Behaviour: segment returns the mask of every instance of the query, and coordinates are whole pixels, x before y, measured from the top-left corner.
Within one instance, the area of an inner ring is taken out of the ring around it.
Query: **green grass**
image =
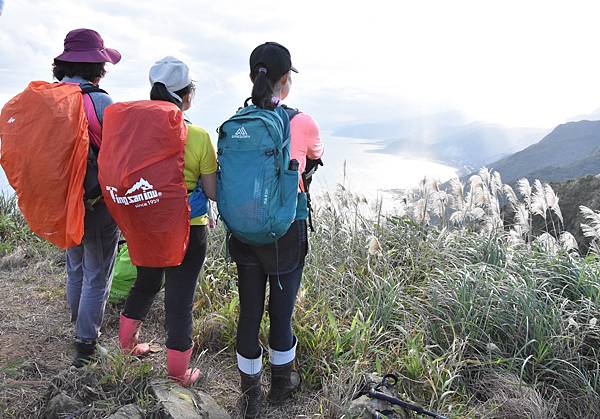
[[[347,402],[361,374],[368,372],[396,372],[401,378],[399,391],[402,397],[456,417],[475,416],[498,417],[590,417],[600,413],[600,364],[598,353],[600,346],[600,327],[595,322],[600,316],[600,263],[595,255],[582,258],[564,251],[552,256],[535,246],[510,247],[502,233],[479,234],[465,230],[449,231],[421,225],[405,218],[391,217],[378,223],[363,215],[369,212],[364,201],[345,194],[322,202],[315,219],[319,231],[311,236],[311,248],[294,317],[295,332],[299,341],[299,363],[306,383],[315,390],[322,389],[324,399],[337,397],[340,404]],[[201,303],[197,305],[195,326],[199,345],[207,345],[206,323],[220,330],[210,336],[234,350],[238,302],[234,267],[218,256],[206,265],[206,278],[200,286]],[[382,246],[382,255],[369,255],[368,244],[374,234]],[[218,254],[223,238],[222,233],[212,236],[210,255]],[[261,329],[261,341],[267,345],[268,319],[266,314]]]
[[[30,231],[25,220],[18,207],[16,196],[0,193],[0,257],[11,253],[16,250],[19,246],[25,248],[31,252],[40,253],[45,255],[54,251],[51,245],[38,237]]]
[[[536,241],[514,245],[502,229],[480,229],[472,223],[450,231],[405,217],[383,217],[377,209],[371,210],[366,202],[344,190],[317,201],[316,233],[311,235],[311,248],[294,316],[294,328],[299,341],[298,360],[307,388],[318,393],[321,405],[314,407],[326,417],[339,417],[359,386],[363,374],[395,372],[399,377],[398,396],[455,418],[466,417],[579,418],[600,416],[600,261],[595,253],[584,257],[564,250],[549,252]],[[223,231],[220,227],[210,238],[209,256],[198,289],[194,315],[194,338],[197,348],[228,349],[233,356],[239,303],[237,291],[235,266],[225,260]],[[147,379],[156,373],[143,365],[130,365],[116,357],[100,365],[95,374],[107,399],[118,393],[121,401],[137,400],[153,406],[145,391]],[[41,243],[29,233],[12,200],[0,198],[0,242],[12,246]],[[106,413],[115,407],[111,403],[93,399],[95,409]],[[261,342],[266,348],[269,322],[266,314],[261,327]],[[381,249],[368,249],[376,237]]]
[[[54,377],[46,395],[48,400],[60,392],[64,392],[70,396],[83,402],[86,407],[79,417],[88,418],[106,417],[115,412],[120,407],[128,404],[135,403],[142,409],[148,417],[153,417],[160,409],[150,389],[150,380],[157,375],[151,363],[147,362],[132,361],[131,357],[124,356],[120,354],[112,354],[84,368],[77,370],[72,368],[64,371]]]

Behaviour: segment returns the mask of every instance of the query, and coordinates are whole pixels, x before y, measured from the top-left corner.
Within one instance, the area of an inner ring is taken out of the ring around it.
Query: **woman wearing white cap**
[[[198,275],[205,258],[207,247],[207,233],[208,217],[205,210],[200,216],[194,216],[194,209],[192,205],[192,218],[190,224],[189,244],[183,261],[179,266],[164,268],[153,268],[137,266],[138,276],[126,302],[120,318],[119,340],[121,348],[124,352],[142,356],[150,350],[148,344],[137,342],[137,334],[141,323],[145,318],[155,296],[161,288],[163,274],[165,279],[165,316],[168,375],[187,387],[198,379],[200,371],[188,369],[192,353],[192,307]],[[216,192],[216,175],[217,165],[215,151],[209,136],[205,130],[188,123],[188,132],[185,145],[184,158],[184,179],[189,192],[193,191],[199,184],[207,197],[214,200]],[[149,78],[152,86],[150,96],[152,100],[172,102],[184,111],[190,109],[194,91],[194,85],[190,77],[187,65],[173,57],[165,57],[154,65],[150,70]]]

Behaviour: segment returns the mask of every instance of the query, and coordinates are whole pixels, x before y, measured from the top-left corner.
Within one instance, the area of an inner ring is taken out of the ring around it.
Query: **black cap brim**
[[[292,71],[296,73],[300,73],[299,72],[294,66],[291,66],[290,69],[290,71]]]

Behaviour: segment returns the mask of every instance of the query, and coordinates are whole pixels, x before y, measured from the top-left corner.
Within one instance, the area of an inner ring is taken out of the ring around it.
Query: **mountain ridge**
[[[510,183],[524,177],[531,179],[538,178],[544,182],[557,181],[562,181],[588,175],[595,175],[600,173],[600,121],[581,120],[568,122],[559,125],[541,140],[518,152],[490,164],[489,167],[501,174],[505,182]]]

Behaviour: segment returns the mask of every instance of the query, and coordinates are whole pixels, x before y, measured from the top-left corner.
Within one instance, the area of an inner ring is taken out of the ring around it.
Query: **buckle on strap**
[[[90,199],[86,199],[84,200],[84,204],[86,208],[86,210],[92,211],[95,209],[93,208],[99,201],[103,200],[103,196],[101,195],[98,196],[98,197]]]

